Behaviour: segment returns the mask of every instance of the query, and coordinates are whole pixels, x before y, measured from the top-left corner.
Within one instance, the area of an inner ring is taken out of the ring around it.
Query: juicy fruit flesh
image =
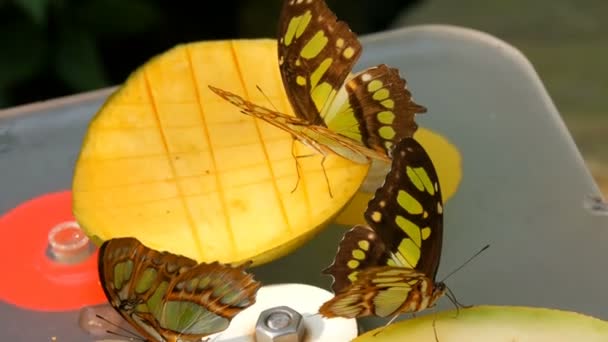
[[[279,75],[275,40],[241,40],[193,43],[179,46],[153,59],[132,74],[122,87],[111,97],[90,124],[75,170],[73,184],[74,214],[86,233],[98,241],[123,236],[133,236],[151,248],[170,251],[201,261],[219,261],[229,263],[252,259],[258,264],[270,261],[301,245],[336,214],[352,197],[366,176],[368,166],[357,164],[335,156],[328,156],[324,164],[333,196],[329,195],[319,155],[298,159],[300,170],[299,183],[290,135],[266,123],[240,113],[238,109],[211,92],[207,86],[212,85],[237,93],[256,103],[288,113],[292,113]],[[308,155],[313,153],[310,149],[296,142],[295,155]],[[260,94],[256,85],[265,92]]]
[[[458,313],[454,310],[424,316],[419,318],[401,321],[393,324],[383,330],[375,336],[374,335],[380,328],[366,333],[353,340],[357,342],[373,341],[377,342],[388,341],[406,341],[433,342],[437,341],[446,342],[462,341],[473,342],[541,342],[582,341],[591,342],[608,341],[608,322],[592,317],[573,312],[542,308],[503,306],[476,306],[468,309],[461,309]]]

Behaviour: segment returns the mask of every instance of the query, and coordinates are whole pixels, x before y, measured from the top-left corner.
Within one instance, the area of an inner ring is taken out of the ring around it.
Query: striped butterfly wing
[[[285,0],[279,20],[278,39],[278,51],[279,67],[284,87],[295,114],[295,118],[254,104],[232,93],[210,86],[216,94],[240,107],[244,113],[264,120],[290,133],[299,140],[325,156],[330,151],[356,163],[367,164],[373,159],[388,161],[391,147],[403,137],[411,137],[417,128],[413,114],[423,112],[427,109],[415,103],[396,69],[381,65],[368,69],[344,84],[362,51],[361,44],[345,22],[339,21],[323,0]]]
[[[437,174],[431,159],[422,146],[412,138],[405,138],[397,145],[393,152],[393,160],[391,169],[386,177],[384,185],[377,190],[374,196],[370,201],[364,215],[365,219],[380,237],[391,255],[388,265],[415,269],[434,280],[439,264],[442,244],[443,230],[443,207],[441,191]]]
[[[323,304],[319,310],[322,315],[329,318],[336,317],[355,318],[369,316],[387,317],[402,312],[415,312],[427,307],[435,301],[437,296],[432,280],[422,273],[412,269],[388,266],[373,266],[360,271],[357,275],[357,279],[350,285],[337,293],[333,298]]]
[[[278,38],[278,55],[280,71],[285,89],[296,116],[304,119],[311,124],[325,126],[324,118],[336,96],[360,55],[362,50],[361,44],[345,22],[337,20],[336,16],[327,6],[324,0],[285,0],[279,19]]]
[[[332,264],[321,272],[332,275],[333,280],[332,289],[336,294],[356,280],[358,275],[361,271],[374,266],[385,264],[389,260],[389,255],[385,248],[384,244],[373,230],[367,226],[363,225],[356,225],[345,233],[340,243],[334,260]]]
[[[419,144],[411,138],[406,138],[397,144],[393,152],[392,168],[387,175],[383,186],[377,190],[373,199],[369,202],[365,217],[375,234],[364,235],[360,233],[356,239],[353,232],[356,228],[346,233],[340,245],[335,261],[329,269],[336,279],[340,279],[339,286],[334,286],[336,296],[324,304],[319,311],[324,317],[360,317],[371,315],[384,317],[404,312],[414,312],[432,306],[445,290],[444,284],[435,284],[434,280],[440,257],[442,232],[442,210],[441,195],[437,176],[430,158]],[[367,241],[381,244],[376,250],[382,250],[384,254],[370,253],[381,257],[364,258],[365,263],[347,265],[361,253],[355,251],[358,246],[353,242],[367,236]]]
[[[167,286],[175,277],[196,265],[195,260],[167,253],[161,253],[147,248],[137,240],[132,238],[109,239],[101,245],[99,252],[99,261],[98,265],[99,275],[103,290],[111,305],[140,333],[150,341],[163,341],[160,323],[152,313],[161,308],[162,304],[161,298],[166,295]]]
[[[245,272],[246,264],[239,267],[231,267],[215,262],[210,264],[201,263],[177,277],[167,290],[167,294],[159,316],[164,335],[178,337],[183,341],[200,341],[202,337],[225,330],[234,316],[255,303],[255,296],[261,284],[254,280],[252,275]]]
[[[289,133],[301,142],[317,151],[319,153],[325,155],[329,153],[333,153],[359,164],[367,164],[372,159],[387,161],[389,160],[387,155],[376,150],[370,149],[359,143],[347,137],[337,133],[323,126],[315,125],[311,125],[304,119],[295,117],[260,106],[246,100],[240,96],[225,90],[210,86],[208,87],[219,96],[241,109],[241,112],[264,121]]]
[[[415,121],[415,114],[420,113],[425,113],[427,109],[413,101],[412,96],[406,85],[406,81],[400,77],[398,69],[382,64],[363,71],[347,82],[346,87],[348,95],[348,105],[335,115],[332,119],[328,118],[327,123],[330,129],[359,141],[368,147],[388,156],[395,144],[405,138],[412,137],[418,127]]]
[[[110,303],[138,332],[151,341],[197,341],[208,334],[224,330],[236,311],[219,312],[214,310],[225,307],[216,303],[217,299],[232,303],[224,297],[230,294],[237,298],[247,296],[251,304],[255,301],[255,292],[260,285],[240,268],[234,268],[217,264],[197,264],[194,260],[166,252],[159,252],[148,248],[133,238],[119,238],[105,241],[99,252],[99,275],[103,289]],[[179,284],[200,282],[199,277],[204,277],[206,271],[217,276],[221,274],[226,281],[221,285],[230,284],[230,291],[218,290],[214,287],[208,291],[190,295],[187,302],[180,301],[179,294],[182,290],[175,287]],[[205,296],[211,290],[216,290],[224,294],[218,297]],[[236,284],[244,285],[242,289],[236,288]],[[239,303],[246,303],[244,299]]]

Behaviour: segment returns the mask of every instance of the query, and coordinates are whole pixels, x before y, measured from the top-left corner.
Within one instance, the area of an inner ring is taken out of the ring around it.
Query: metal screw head
[[[256,342],[297,342],[302,340],[305,332],[303,319],[301,314],[294,310],[286,306],[280,306],[278,307],[270,308],[260,313],[256,326]]]

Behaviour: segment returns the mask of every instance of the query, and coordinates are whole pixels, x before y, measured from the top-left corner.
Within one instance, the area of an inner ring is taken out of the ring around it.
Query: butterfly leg
[[[300,166],[297,160],[301,158],[314,157],[320,153],[322,156],[321,164],[325,180],[328,187],[328,191],[331,199],[333,195],[326,170],[324,165],[327,155],[324,151],[316,149],[318,153],[303,155],[296,155],[295,149],[295,145],[296,137],[292,141],[292,155],[295,161],[297,174],[298,177],[295,185],[291,192],[292,194],[296,190],[299,184],[300,178],[301,177],[300,172]]]
[[[450,301],[455,305],[457,313],[458,316],[459,312],[459,309],[462,308],[466,309],[469,308],[473,307],[473,305],[465,305],[461,303],[457,300],[455,295],[452,290],[448,287],[446,287],[448,294],[447,296]]]
[[[296,183],[294,187],[291,191],[291,193],[295,192],[299,184],[300,178],[301,176],[300,171],[300,166],[298,160],[299,158],[303,158],[315,156],[316,154],[301,155],[301,156],[296,155],[295,146],[296,138],[292,136],[292,147],[291,152],[295,162],[297,175],[297,179]]]
[[[296,190],[299,184],[300,178],[300,166],[298,161],[298,157],[296,155],[295,148],[295,144],[296,138],[292,136],[292,144],[291,149],[292,157],[294,158],[297,175],[297,180],[295,185],[291,192],[292,194]]]
[[[382,331],[397,319],[400,315],[400,313],[397,313],[390,319],[388,323],[387,323],[378,331],[373,335],[374,337],[381,333]]]
[[[333,194],[331,188],[331,186],[329,180],[324,164],[325,160],[326,160],[327,154],[324,153],[322,154],[323,156],[321,161],[321,165],[328,189],[329,194],[330,198],[333,198]]]
[[[437,321],[436,317],[433,320],[432,325],[434,333],[434,337],[436,342],[440,342],[439,341],[436,328],[436,319]],[[436,316],[436,312],[435,315]]]

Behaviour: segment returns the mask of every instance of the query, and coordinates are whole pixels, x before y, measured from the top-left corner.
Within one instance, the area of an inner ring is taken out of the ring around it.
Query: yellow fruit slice
[[[402,321],[392,324],[381,331],[382,328],[367,332],[352,341],[363,342],[369,341],[378,342],[390,341],[445,342],[509,342],[513,341],[528,342],[561,342],[580,341],[591,342],[608,341],[608,322],[589,316],[573,312],[542,308],[505,306],[478,306],[468,309],[460,309],[458,313],[454,310]]]
[[[134,72],[120,89],[109,99],[90,124],[75,169],[73,184],[73,203],[75,216],[85,231],[97,242],[115,237],[132,236],[151,248],[181,254],[201,262],[217,260],[228,263],[251,260],[256,264],[268,262],[289,252],[307,241],[351,199],[366,176],[368,166],[356,164],[336,156],[329,156],[324,164],[333,194],[331,199],[318,155],[298,159],[301,169],[297,189],[292,192],[298,180],[290,134],[240,113],[236,107],[220,98],[207,88],[211,85],[244,95],[248,100],[292,114],[280,77],[274,40],[237,40],[193,43],[178,46],[156,57]],[[295,142],[295,155],[305,155],[314,153],[308,148]],[[255,87],[261,88],[272,104]]]

